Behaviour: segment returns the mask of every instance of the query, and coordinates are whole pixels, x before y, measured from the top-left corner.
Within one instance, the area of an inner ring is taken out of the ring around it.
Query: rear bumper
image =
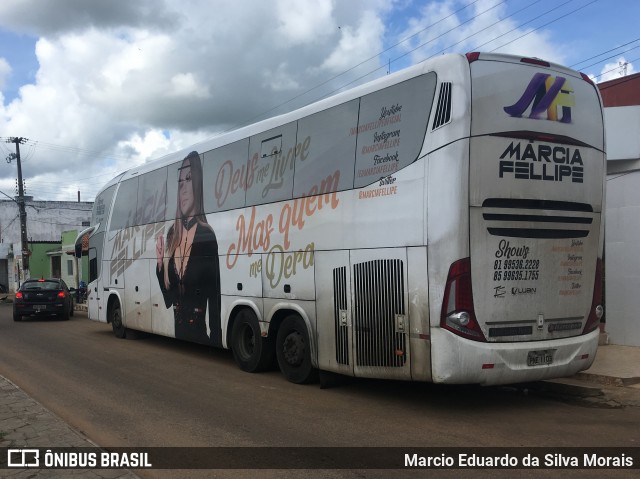
[[[484,343],[467,340],[440,328],[433,328],[432,333],[432,381],[438,383],[495,385],[519,383],[571,376],[582,370],[588,369],[594,361],[598,344],[599,330],[580,336],[555,340],[515,343]],[[548,365],[530,366],[526,365],[529,351],[554,350],[553,363]]]
[[[45,315],[64,314],[66,311],[66,304],[55,304],[51,303],[43,304],[20,304],[16,303],[14,306],[14,312],[17,314],[26,316],[27,315]]]

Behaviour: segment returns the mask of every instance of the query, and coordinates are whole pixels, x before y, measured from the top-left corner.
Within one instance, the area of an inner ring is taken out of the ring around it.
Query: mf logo
[[[557,121],[564,123],[571,123],[571,107],[575,106],[575,99],[574,92],[569,83],[565,78],[559,76],[555,77],[544,73],[536,73],[533,77],[522,96],[517,102],[510,106],[504,107],[504,111],[513,117],[522,117],[526,110],[532,105],[529,118],[536,119],[540,119],[545,112],[548,120]],[[558,118],[558,109],[562,107],[562,117]]]

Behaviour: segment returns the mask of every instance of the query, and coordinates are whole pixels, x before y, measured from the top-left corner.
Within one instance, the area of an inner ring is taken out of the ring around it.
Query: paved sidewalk
[[[49,448],[58,447],[97,447],[94,443],[77,431],[73,429],[61,419],[30,397],[9,380],[0,375],[0,448],[8,448],[43,447]],[[27,468],[23,469],[0,469],[0,477],[19,478],[63,478],[70,477],[86,479],[138,479],[137,475],[128,470],[110,469],[38,469]],[[6,464],[7,457],[0,457],[0,464]]]

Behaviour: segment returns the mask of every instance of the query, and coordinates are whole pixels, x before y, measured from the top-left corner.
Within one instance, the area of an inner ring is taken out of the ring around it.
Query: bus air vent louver
[[[452,82],[444,82],[441,83],[437,107],[432,127],[432,131],[450,122],[451,120]]]

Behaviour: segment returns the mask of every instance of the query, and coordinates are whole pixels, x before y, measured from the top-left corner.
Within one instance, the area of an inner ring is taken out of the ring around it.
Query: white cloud
[[[564,63],[565,59],[561,46],[552,42],[549,34],[546,30],[536,31],[532,28],[521,28],[515,20],[508,17],[507,5],[490,0],[481,0],[468,9],[460,10],[461,5],[452,1],[434,2],[427,4],[420,10],[419,15],[408,20],[408,28],[398,35],[398,40],[413,37],[403,44],[404,51],[410,52],[412,62],[416,63],[431,57],[445,53],[475,51],[493,51],[542,58],[551,62]]]
[[[503,38],[482,48],[487,51],[519,35],[509,19],[471,38],[465,38],[505,16],[503,6],[462,25],[463,21],[495,3],[480,0],[466,16],[455,15],[419,34],[401,49],[381,56],[376,55],[398,39],[417,32],[461,6],[454,2],[419,2],[412,0],[317,0],[311,3],[297,0],[266,0],[247,3],[234,0],[111,0],[107,2],[68,0],[1,0],[0,5],[0,28],[38,37],[36,45],[37,71],[19,90],[19,95],[7,105],[0,94],[0,130],[37,141],[31,161],[25,163],[25,175],[34,186],[60,180],[60,196],[80,187],[87,199],[113,174],[257,118],[266,111],[270,116],[308,103],[355,80],[425,42],[432,42],[409,55],[414,63],[455,43],[454,51],[465,51],[505,33]],[[554,61],[564,60],[545,33],[536,32],[500,50],[538,56]],[[0,58],[0,85],[11,73],[12,65]],[[7,169],[0,173],[0,186],[14,183],[14,172]],[[42,187],[40,195],[46,199],[56,199],[56,189]],[[352,70],[356,64],[373,57],[370,62]],[[33,194],[38,197],[38,189],[32,187]]]
[[[602,82],[622,77],[628,75],[634,74],[635,70],[634,65],[626,60],[625,57],[621,56],[614,62],[606,64],[602,69],[600,74],[597,78],[597,82]]]
[[[278,35],[283,46],[288,46],[319,42],[320,38],[330,35],[334,32],[336,27],[333,15],[333,2],[329,0],[315,0],[311,9],[309,3],[298,0],[277,0],[276,7],[278,22],[276,29]]]
[[[341,33],[340,39],[335,48],[322,64],[322,68],[330,71],[334,73],[341,72],[364,60],[369,58],[382,50],[382,36],[384,33],[384,25],[379,16],[372,11],[365,11],[362,16],[358,24],[354,26],[347,25],[340,27]]]
[[[9,64],[5,59],[0,57],[0,90],[1,90],[5,87],[7,77],[11,74],[12,70],[11,66]]]

